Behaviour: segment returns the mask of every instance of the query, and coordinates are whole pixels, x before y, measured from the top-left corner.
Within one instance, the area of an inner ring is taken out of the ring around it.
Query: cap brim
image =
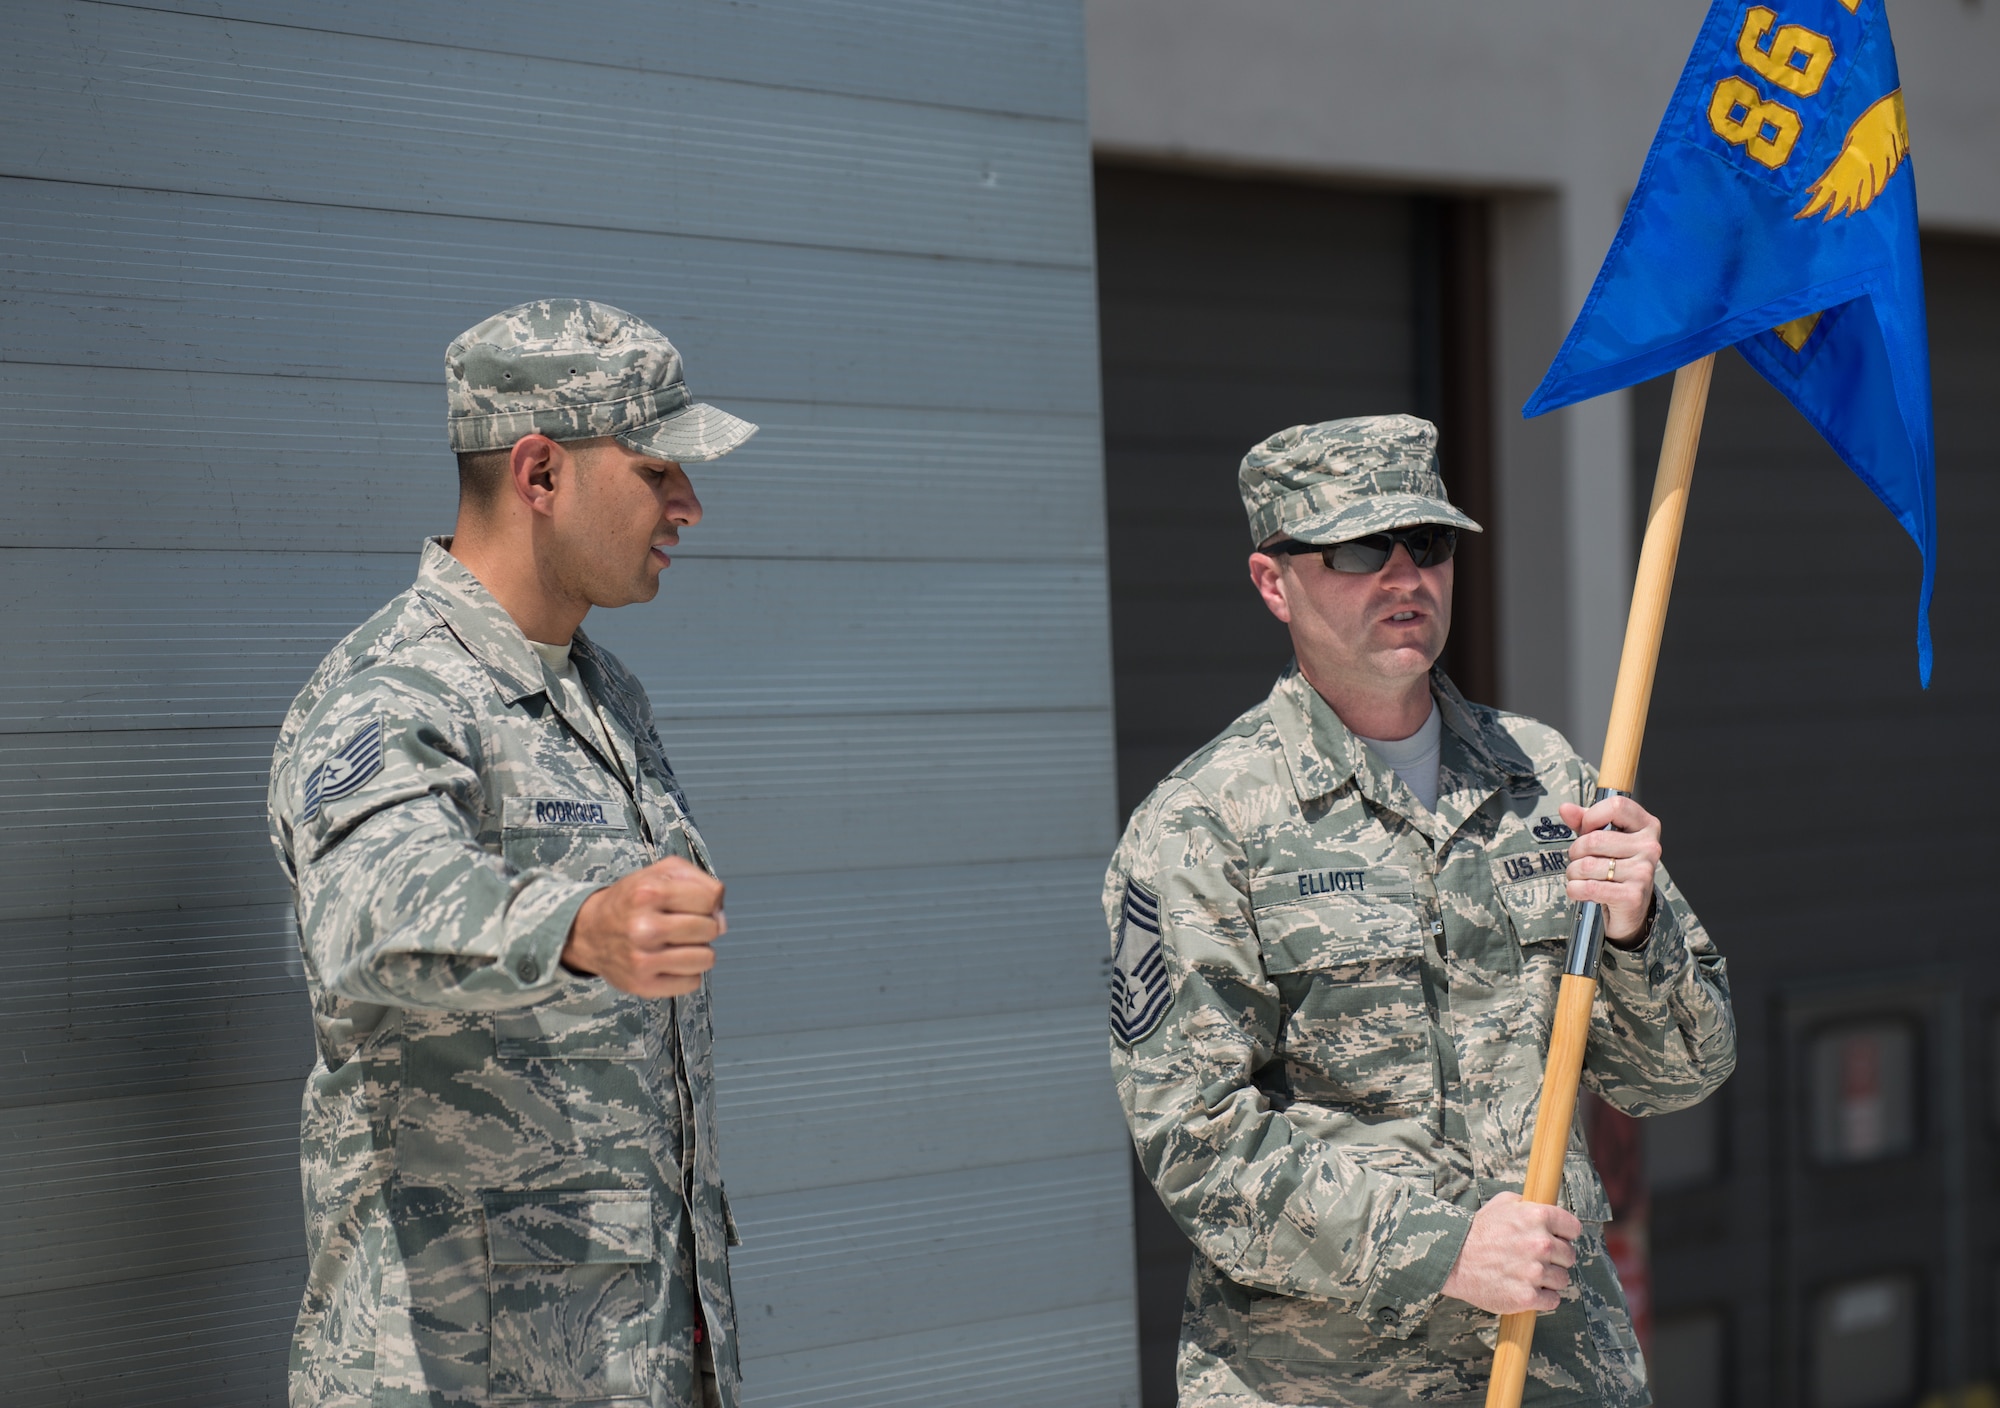
[[[638,452],[681,463],[696,463],[716,460],[745,443],[760,427],[705,403],[694,403],[672,415],[615,434],[617,441]]]
[[[1389,494],[1376,496],[1284,526],[1284,535],[1295,541],[1315,545],[1328,545],[1391,529],[1429,524],[1450,526],[1481,533],[1482,527],[1468,516],[1443,500],[1410,494]]]

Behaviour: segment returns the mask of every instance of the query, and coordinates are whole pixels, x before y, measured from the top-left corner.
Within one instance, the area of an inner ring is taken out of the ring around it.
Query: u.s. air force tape
[[[1164,958],[1157,897],[1134,881],[1127,880],[1118,934],[1114,949],[1111,980],[1110,1021],[1113,1035],[1128,1047],[1150,1035],[1165,1017],[1170,1001],[1170,988]]]
[[[323,806],[353,793],[381,769],[383,758],[381,720],[375,719],[363,726],[348,743],[316,767],[308,777],[305,788],[305,803],[300,820],[310,822],[317,816]]]

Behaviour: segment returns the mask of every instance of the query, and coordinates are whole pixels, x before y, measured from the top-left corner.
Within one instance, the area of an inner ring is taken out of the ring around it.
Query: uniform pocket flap
[[[1562,1198],[1562,1205],[1582,1222],[1603,1224],[1612,1220],[1612,1212],[1606,1191],[1591,1162],[1586,1158],[1571,1154],[1565,1159]]]
[[[1253,911],[1266,972],[1271,974],[1353,968],[1357,965],[1400,963],[1415,956],[1420,939],[1410,872],[1401,866],[1333,866],[1319,870],[1257,876],[1252,887]]]
[[[1601,1224],[1611,1220],[1611,1210],[1605,1190],[1589,1160],[1571,1152],[1565,1158],[1559,1204],[1583,1222]],[[1522,1193],[1520,1181],[1482,1177],[1477,1180],[1477,1198],[1482,1207],[1500,1192]]]
[[[1264,972],[1309,972],[1379,962],[1395,962],[1414,955],[1420,939],[1414,906],[1417,891],[1405,867],[1336,863],[1319,870],[1296,870],[1254,878],[1250,884],[1250,904],[1264,958]]]
[[[652,1193],[643,1190],[489,1194],[484,1195],[489,1261],[496,1265],[564,1265],[645,1263],[657,1260]]]
[[[600,983],[580,996],[530,1009],[499,1014],[492,1018],[497,1058],[503,1061],[538,1059],[642,1062],[647,1059],[646,1032],[647,1018],[642,1001]]]

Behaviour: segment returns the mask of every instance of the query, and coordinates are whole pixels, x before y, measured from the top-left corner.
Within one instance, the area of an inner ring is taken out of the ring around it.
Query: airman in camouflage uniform
[[[703,898],[678,916],[662,901],[653,920],[694,926],[696,947],[663,949],[685,964],[718,929],[720,888],[635,676],[578,632],[559,669],[444,538],[425,543],[415,584],[342,642],[320,666],[282,724],[269,787],[272,838],[294,892],[319,1051],[303,1100],[302,1157],[310,1269],[291,1361],[295,1408],[581,1402],[661,1407],[739,1400],[736,1324],[724,1247],[735,1239],[716,1154],[709,993],[697,974],[653,983],[680,996],[651,1001],[574,967],[587,903],[671,883]],[[756,428],[689,398],[676,351],[655,328],[605,305],[564,301],[524,305],[483,322],[453,343],[446,360],[452,448],[560,460],[592,443],[618,461],[591,469],[614,486],[642,476],[630,591],[602,605],[646,597],[664,563],[633,565],[700,513],[678,463],[723,455]]]
[[[1329,617],[1302,620],[1299,594],[1286,599],[1299,658],[1263,701],[1174,771],[1135,812],[1108,872],[1104,900],[1114,951],[1111,1062],[1145,1173],[1196,1248],[1178,1363],[1183,1408],[1467,1402],[1484,1396],[1495,1317],[1446,1291],[1476,1295],[1469,1238],[1475,1219],[1551,1218],[1532,1287],[1481,1297],[1488,1310],[1544,1307],[1531,1356],[1528,1403],[1647,1405],[1645,1369],[1600,1231],[1610,1212],[1577,1124],[1566,1161],[1562,1212],[1519,1203],[1554,1010],[1576,898],[1623,903],[1629,929],[1606,953],[1583,1081],[1618,1109],[1637,1116],[1685,1108],[1710,1094],[1734,1067],[1734,1031],[1722,958],[1657,859],[1657,824],[1629,798],[1594,806],[1594,772],[1553,728],[1466,701],[1434,663],[1449,617],[1449,561],[1419,570],[1409,540],[1390,547],[1376,587],[1305,554],[1251,559],[1268,602],[1286,573],[1326,573],[1411,612],[1376,611],[1366,631],[1423,644],[1410,667],[1415,703],[1442,718],[1434,805],[1426,805],[1328,703],[1306,672],[1328,654]],[[1281,431],[1250,452],[1239,475],[1256,545],[1335,544],[1424,523],[1478,531],[1446,498],[1428,423],[1396,415]],[[1442,585],[1441,623],[1424,636],[1422,578]]]

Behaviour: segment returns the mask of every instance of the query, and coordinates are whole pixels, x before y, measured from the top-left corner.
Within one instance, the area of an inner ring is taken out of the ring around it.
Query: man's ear
[[[512,493],[533,512],[545,515],[552,513],[552,499],[568,470],[568,454],[560,444],[540,434],[531,434],[517,441],[510,451],[510,488]]]
[[[1290,624],[1291,612],[1285,589],[1283,569],[1276,557],[1262,552],[1252,552],[1248,562],[1251,580],[1270,611],[1279,621]]]

